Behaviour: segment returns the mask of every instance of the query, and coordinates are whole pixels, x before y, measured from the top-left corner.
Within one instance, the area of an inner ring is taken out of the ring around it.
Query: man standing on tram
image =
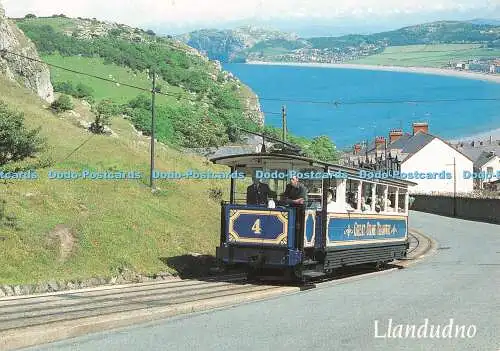
[[[246,201],[248,205],[268,205],[268,199],[272,197],[272,192],[269,187],[266,183],[262,183],[255,173],[252,178],[252,184],[247,188]]]
[[[297,176],[292,176],[290,182],[286,187],[285,191],[282,196],[283,202],[288,205],[306,205],[308,198],[308,191],[306,187],[300,182]]]

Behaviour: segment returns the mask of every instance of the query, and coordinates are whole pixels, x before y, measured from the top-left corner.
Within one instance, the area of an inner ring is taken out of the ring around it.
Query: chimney
[[[375,142],[375,149],[378,150],[383,149],[385,145],[385,137],[376,137]]]
[[[402,136],[403,136],[403,131],[400,129],[393,129],[395,130],[391,130],[389,134],[389,143],[392,143],[397,140]]]
[[[428,133],[429,129],[428,127],[428,123],[424,122],[418,122],[414,123],[413,124],[413,134],[414,136],[417,132],[421,131],[425,133]]]
[[[358,142],[358,144],[355,144],[353,148],[353,154],[356,155],[360,154],[361,150],[361,146]]]

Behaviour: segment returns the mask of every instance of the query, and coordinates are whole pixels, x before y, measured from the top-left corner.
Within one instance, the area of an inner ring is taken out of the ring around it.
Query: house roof
[[[473,150],[472,153],[465,149],[455,147],[445,140],[435,135],[423,131],[419,131],[413,135],[405,134],[393,142],[387,145],[387,152],[393,154],[392,152],[396,151],[396,155],[400,161],[405,161],[422,149],[428,144],[435,139],[438,139],[448,146],[457,153],[461,154],[469,160],[474,162],[480,155],[481,151]],[[358,155],[351,155],[350,153],[345,155],[346,158],[359,157],[365,156],[367,148],[362,147]],[[368,153],[369,157],[373,157],[375,153],[374,141],[368,145]],[[386,149],[385,148],[377,150],[377,154],[383,153]],[[497,154],[500,155],[500,147],[499,145]]]
[[[244,146],[226,146],[217,148],[215,147],[190,149],[193,151],[206,157],[223,157],[231,155],[247,154],[248,153],[256,152],[256,146],[242,145]]]
[[[401,151],[401,160],[406,161],[422,149],[428,144],[435,139],[437,139],[441,141],[447,145],[452,149],[461,154],[473,162],[473,159],[459,150],[453,147],[451,144],[439,137],[419,130],[416,134],[408,136],[404,139],[398,144],[395,143],[400,139],[391,144],[391,150],[395,149],[394,146],[395,144]]]
[[[474,167],[480,168],[493,159],[498,156],[493,152],[494,153],[487,151],[482,151],[480,155],[474,163]]]
[[[409,138],[403,145],[402,149],[402,153],[410,155],[414,154],[417,152],[437,137],[424,132],[419,131],[421,132],[418,132],[414,135]]]
[[[392,143],[388,144],[388,149],[403,149],[406,143],[411,139],[412,135],[406,134],[404,135],[403,135]]]
[[[485,145],[472,146],[468,145],[463,147],[458,148],[458,150],[465,154],[471,159],[473,160],[475,164],[476,164],[481,156],[482,156],[483,152],[490,153],[488,152],[493,152],[497,155],[500,155],[500,145],[487,144]]]

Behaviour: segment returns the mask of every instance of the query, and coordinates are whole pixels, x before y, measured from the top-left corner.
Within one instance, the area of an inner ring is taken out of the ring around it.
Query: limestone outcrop
[[[50,72],[47,65],[5,52],[6,50],[15,54],[37,59],[40,59],[35,46],[14,23],[8,20],[5,16],[5,11],[0,2],[0,74],[6,75],[10,79],[32,90],[44,100],[49,103],[54,100],[54,96],[53,89],[50,78]]]

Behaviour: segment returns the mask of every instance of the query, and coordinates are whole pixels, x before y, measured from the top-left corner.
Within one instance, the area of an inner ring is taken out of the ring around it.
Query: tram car
[[[231,177],[229,201],[221,202],[221,227],[220,244],[216,250],[216,256],[223,265],[244,264],[250,273],[261,272],[267,268],[278,270],[287,278],[304,280],[330,275],[338,268],[364,264],[372,264],[380,267],[392,261],[406,257],[409,245],[408,236],[408,188],[416,183],[393,178],[377,179],[367,179],[359,169],[336,165],[296,155],[272,152],[235,155],[213,158],[212,163],[229,166],[234,174],[245,174],[245,178]],[[303,204],[288,204],[280,195],[284,193],[292,175],[296,175],[307,191],[307,195]],[[252,176],[259,179],[265,189],[269,190],[265,200],[257,204],[247,196]]]

